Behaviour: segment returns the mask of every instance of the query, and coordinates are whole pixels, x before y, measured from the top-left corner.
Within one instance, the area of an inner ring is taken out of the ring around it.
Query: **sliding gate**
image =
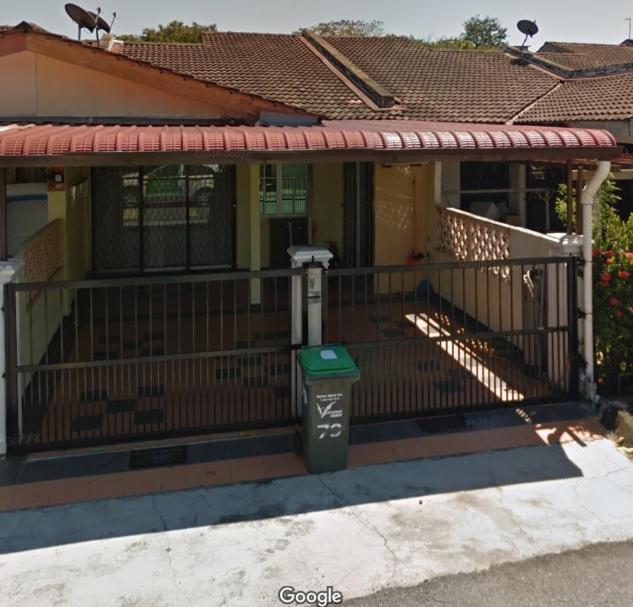
[[[9,445],[13,452],[113,443],[141,439],[200,434],[208,432],[286,425],[293,422],[290,403],[291,367],[289,284],[292,276],[302,270],[289,270],[68,282],[20,283],[7,285],[7,304],[9,411]]]
[[[153,277],[72,282],[20,283],[7,285],[9,444],[13,452],[80,446],[293,424],[296,412],[290,398],[297,381],[291,337],[290,283],[303,269],[273,271]],[[324,342],[346,343],[361,369],[361,381],[354,386],[352,419],[357,422],[520,405],[576,398],[578,389],[578,350],[575,257],[337,269],[325,273],[323,303]],[[303,314],[308,304],[304,287]]]
[[[512,406],[574,398],[578,389],[578,350],[575,258],[534,259],[428,264],[400,267],[341,269],[328,271],[327,292],[324,297],[325,341],[346,343],[361,369],[361,380],[353,389],[352,420],[365,421]]]

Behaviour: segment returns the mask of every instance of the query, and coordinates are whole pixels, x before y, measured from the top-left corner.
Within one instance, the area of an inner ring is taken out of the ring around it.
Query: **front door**
[[[289,266],[290,260],[287,250],[290,246],[304,245],[308,245],[307,222],[306,218],[281,218],[270,220],[270,266],[273,268],[284,268]]]
[[[163,271],[182,271],[233,267],[234,260],[235,167],[220,165],[187,166],[183,165],[163,165],[158,167],[128,168],[97,168],[93,170],[93,262],[95,274],[136,273]]]

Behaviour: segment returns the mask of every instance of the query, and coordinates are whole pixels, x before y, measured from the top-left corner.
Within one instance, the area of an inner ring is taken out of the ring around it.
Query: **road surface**
[[[483,572],[447,576],[433,579],[416,587],[386,590],[370,596],[344,602],[346,607],[518,607],[589,607],[616,606],[623,607],[633,605],[633,542],[591,545],[582,549],[561,554],[544,556],[525,561],[497,566]]]

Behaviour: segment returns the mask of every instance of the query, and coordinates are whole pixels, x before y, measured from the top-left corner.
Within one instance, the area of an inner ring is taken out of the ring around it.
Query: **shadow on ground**
[[[580,477],[583,473],[568,457],[560,445],[546,445],[439,459],[430,459],[371,466],[329,474],[296,477],[264,482],[258,482],[75,504],[23,511],[0,513],[0,553],[4,554],[46,547],[103,539],[288,516],[370,503],[414,498],[421,499],[425,496],[516,484]]]

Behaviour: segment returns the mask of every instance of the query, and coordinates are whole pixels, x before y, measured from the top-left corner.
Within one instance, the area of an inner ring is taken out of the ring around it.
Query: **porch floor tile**
[[[5,485],[0,487],[0,511],[28,509],[78,502],[152,494],[164,491],[176,491],[216,485],[254,481],[270,480],[283,477],[308,474],[303,459],[291,451],[273,454],[226,459],[173,466],[32,482]],[[449,456],[536,445],[554,445],[571,441],[586,443],[605,437],[606,431],[595,419],[573,419],[565,421],[530,424],[481,430],[452,432],[416,437],[350,445],[348,464],[351,468],[412,459]]]
[[[13,485],[6,486],[0,487],[0,511],[10,510],[15,491],[15,486]]]
[[[348,456],[348,465],[353,468],[362,466],[388,463],[396,460],[397,458],[391,443],[387,441],[383,442],[357,445],[350,446]]]
[[[208,486],[227,484],[231,482],[231,477],[230,468],[227,461],[216,461],[182,466],[176,466],[162,469],[161,486],[161,491],[172,491],[183,490]]]
[[[50,503],[54,482],[50,481],[45,481],[20,485],[16,485],[12,500],[9,509],[14,510],[18,510],[27,508],[48,506]]]
[[[255,457],[227,460],[230,472],[232,482],[236,483],[261,480],[269,479],[273,476],[269,465],[271,456],[267,457]]]
[[[267,466],[274,477],[279,478],[307,474],[307,469],[303,458],[293,453],[287,453],[268,458]]]
[[[537,432],[533,425],[526,425],[509,428],[493,429],[486,431],[485,436],[486,444],[489,450],[498,450],[519,447],[542,445],[546,442],[542,438]]]

